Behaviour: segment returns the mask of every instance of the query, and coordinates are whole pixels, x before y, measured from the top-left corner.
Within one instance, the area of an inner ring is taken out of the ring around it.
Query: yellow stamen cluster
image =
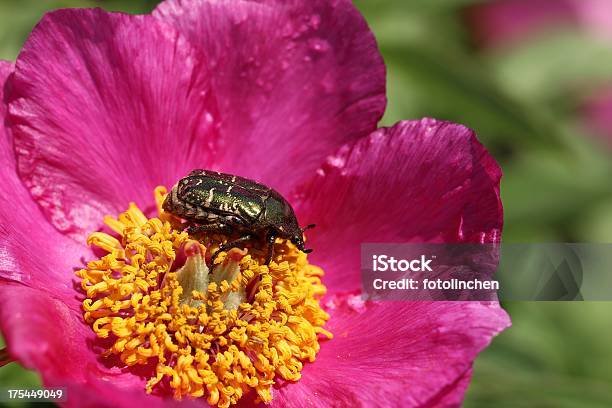
[[[331,334],[322,328],[330,316],[320,308],[319,299],[326,291],[319,278],[324,274],[321,269],[308,263],[306,256],[287,241],[277,241],[275,249],[276,259],[267,267],[262,258],[237,249],[220,255],[211,274],[203,259],[207,248],[179,229],[170,214],[164,214],[160,206],[167,191],[160,187],[155,194],[160,217],[149,219],[133,204],[117,218],[106,217],[105,222],[120,238],[101,232],[92,233],[87,242],[101,249],[107,253],[78,272],[86,298],[83,303],[85,321],[91,325],[98,337],[113,339],[113,345],[106,351],[106,355],[116,355],[128,366],[153,362],[156,368],[146,386],[147,392],[161,392],[170,386],[175,398],[192,397],[205,397],[210,404],[225,407],[238,402],[243,395],[254,389],[259,401],[268,402],[272,399],[271,388],[278,378],[291,381],[299,380],[304,362],[313,362],[319,349],[319,336],[331,338]],[[187,260],[182,267],[174,264],[180,251],[187,253]],[[184,287],[192,291],[184,294]]]

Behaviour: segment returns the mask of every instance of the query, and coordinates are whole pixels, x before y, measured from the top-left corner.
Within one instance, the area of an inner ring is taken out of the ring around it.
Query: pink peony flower
[[[612,147],[612,86],[608,85],[603,87],[588,97],[581,107],[580,111],[582,115],[586,127],[596,135],[598,135],[608,147]]]
[[[609,41],[612,37],[612,7],[609,0],[495,0],[490,2],[472,7],[467,13],[467,17],[470,27],[479,43],[485,46],[501,46],[523,42],[535,33],[549,29],[554,29],[560,27],[580,27],[596,37]]]
[[[472,7],[466,13],[469,28],[477,42],[486,47],[525,46],[529,38],[540,33],[565,27],[572,27],[589,35],[593,40],[609,44],[612,40],[612,3],[608,0],[535,0],[531,1],[515,0],[497,0]],[[583,80],[577,88],[583,93],[576,97],[580,100],[579,109],[580,119],[588,130],[598,137],[608,146],[612,146],[612,86],[608,83],[596,84],[586,87]]]
[[[211,168],[256,179],[280,191],[294,205],[299,221],[318,224],[308,235],[309,261],[325,270],[326,295],[320,302],[330,317],[325,327],[335,338],[322,342],[313,362],[305,362],[298,381],[275,380],[271,404],[279,406],[459,406],[469,381],[474,359],[496,334],[509,325],[509,318],[496,302],[362,302],[359,296],[359,243],[364,242],[498,242],[502,232],[502,209],[499,193],[500,170],[472,132],[460,125],[428,119],[398,123],[390,128],[375,129],[385,109],[385,69],[371,32],[350,1],[279,2],[179,1],[163,2],[150,16],[132,16],[95,10],[62,10],[47,14],[33,30],[15,64],[0,62],[1,127],[0,242],[0,329],[6,338],[8,357],[40,373],[46,386],[67,386],[70,406],[154,406],[172,403],[171,389],[145,394],[146,381],[155,375],[155,365],[130,366],[101,354],[100,339],[83,316],[83,291],[74,272],[98,256],[85,242],[88,235],[102,228],[105,214],[119,215],[132,201],[148,215],[154,213],[153,191],[157,185],[170,186],[193,168]],[[257,395],[251,391],[240,403],[253,404]],[[191,248],[187,256],[201,253]]]

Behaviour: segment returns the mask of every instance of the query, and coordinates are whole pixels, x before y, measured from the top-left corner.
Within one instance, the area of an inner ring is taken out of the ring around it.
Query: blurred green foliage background
[[[569,25],[543,31],[518,46],[495,48],[478,48],[467,23],[466,12],[482,2],[471,0],[358,0],[357,4],[377,37],[388,71],[388,109],[382,124],[390,125],[399,120],[429,116],[462,123],[474,129],[504,169],[502,192],[505,211],[504,241],[510,242],[560,241],[577,242],[612,242],[612,145],[588,131],[579,113],[585,91],[612,82],[612,37],[607,41],[587,35],[578,27]],[[465,407],[612,407],[612,303],[515,302],[504,305],[513,318],[513,327],[500,335],[476,362],[473,381],[467,394]],[[157,1],[0,0],[0,58],[14,60],[27,35],[45,11],[56,8],[101,6],[107,9],[147,13]],[[34,374],[13,364],[0,369],[0,385],[36,385],[40,379]]]

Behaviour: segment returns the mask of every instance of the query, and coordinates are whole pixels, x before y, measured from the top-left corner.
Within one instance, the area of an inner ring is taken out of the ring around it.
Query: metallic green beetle
[[[189,233],[204,231],[228,234],[238,232],[242,237],[223,244],[210,260],[214,266],[214,260],[220,251],[225,251],[257,238],[264,238],[268,243],[267,265],[272,260],[274,239],[278,237],[290,240],[300,250],[309,254],[311,249],[304,249],[303,231],[314,226],[313,224],[300,228],[292,207],[280,194],[271,188],[243,177],[208,170],[196,169],[179,181],[172,189],[163,203],[163,209],[189,222],[187,229]]]

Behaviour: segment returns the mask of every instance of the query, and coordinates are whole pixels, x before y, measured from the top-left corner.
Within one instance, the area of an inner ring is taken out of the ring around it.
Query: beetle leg
[[[219,253],[223,251],[227,251],[233,248],[237,247],[241,244],[247,241],[254,239],[253,235],[249,234],[230,242],[221,245],[218,249],[212,256],[210,261],[211,265],[211,269],[214,268],[214,262]]]
[[[274,248],[274,244],[276,237],[274,234],[270,233],[267,238],[268,244],[268,250],[266,258],[266,265],[269,265],[272,259],[273,255]]]

